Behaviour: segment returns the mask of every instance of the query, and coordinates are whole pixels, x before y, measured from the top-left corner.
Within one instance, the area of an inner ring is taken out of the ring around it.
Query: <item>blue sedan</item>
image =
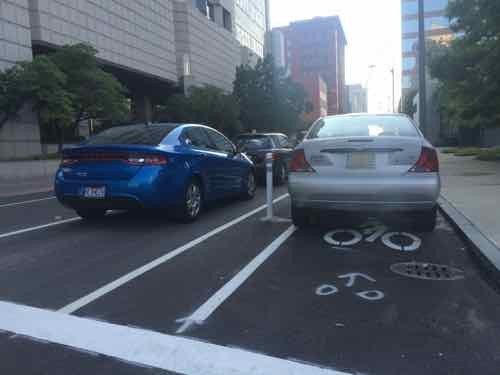
[[[254,165],[246,155],[238,153],[234,145],[221,133],[207,126],[190,124],[141,124],[116,127],[106,130],[79,146],[64,150],[62,162],[55,179],[55,190],[58,200],[64,205],[74,209],[84,219],[94,219],[104,216],[107,210],[117,209],[124,210],[143,208],[164,210],[169,212],[173,209],[183,220],[192,221],[198,217],[207,202],[231,196],[239,196],[249,200],[254,197],[256,186]]]

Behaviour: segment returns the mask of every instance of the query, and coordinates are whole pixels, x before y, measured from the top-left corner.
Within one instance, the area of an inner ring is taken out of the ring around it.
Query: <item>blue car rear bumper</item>
[[[142,168],[131,180],[96,180],[88,179],[82,180],[66,179],[62,168],[57,172],[55,180],[55,192],[58,199],[62,204],[73,209],[84,208],[129,209],[139,208],[156,209],[169,207],[178,204],[183,200],[185,184],[188,176],[181,176],[168,168],[154,167]],[[103,199],[84,198],[82,192],[85,187],[106,187],[106,193]]]

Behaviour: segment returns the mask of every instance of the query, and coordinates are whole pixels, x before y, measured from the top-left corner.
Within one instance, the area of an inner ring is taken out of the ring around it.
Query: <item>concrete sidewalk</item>
[[[53,191],[54,181],[54,176],[40,176],[38,177],[23,178],[13,179],[4,179],[0,178],[0,198],[5,198],[36,193],[43,192],[48,192]]]
[[[475,157],[458,157],[451,154],[447,154],[439,153],[442,184],[442,196],[467,218],[471,222],[491,241],[500,249],[500,162],[489,162],[476,160]]]
[[[6,197],[50,191],[53,189],[53,184],[54,176],[60,162],[59,160],[49,160],[47,161],[26,161],[4,162],[0,162],[0,197],[4,198]]]

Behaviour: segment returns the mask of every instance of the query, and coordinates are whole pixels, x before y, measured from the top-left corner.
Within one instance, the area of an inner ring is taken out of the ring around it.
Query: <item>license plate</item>
[[[347,163],[347,168],[352,169],[375,169],[375,154],[372,152],[358,152],[354,153],[349,153]]]
[[[83,194],[82,194],[84,198],[95,199],[104,199],[106,194],[106,187],[104,186],[102,187],[84,187],[83,190]]]

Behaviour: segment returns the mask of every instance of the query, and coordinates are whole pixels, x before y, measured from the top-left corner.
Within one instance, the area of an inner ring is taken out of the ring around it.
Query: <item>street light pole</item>
[[[396,113],[395,104],[395,71],[392,67],[390,71],[392,75],[392,112],[395,113]]]
[[[419,26],[418,41],[418,51],[419,65],[418,63],[419,71],[419,125],[422,132],[426,135],[427,126],[426,121],[427,116],[426,115],[427,111],[426,104],[426,57],[425,34],[424,5],[424,0],[418,0],[418,21]]]

